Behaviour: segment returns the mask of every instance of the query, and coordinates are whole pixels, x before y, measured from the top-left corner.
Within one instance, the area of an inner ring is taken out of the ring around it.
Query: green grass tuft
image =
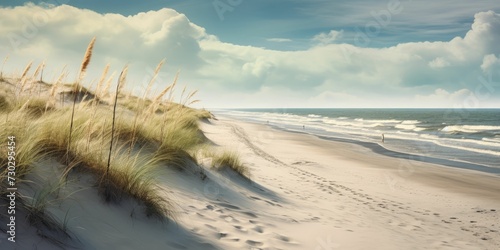
[[[221,171],[228,168],[234,171],[244,177],[249,178],[249,173],[250,175],[249,169],[241,162],[237,153],[229,151],[225,151],[219,154],[213,154],[212,157],[212,167],[219,171]]]

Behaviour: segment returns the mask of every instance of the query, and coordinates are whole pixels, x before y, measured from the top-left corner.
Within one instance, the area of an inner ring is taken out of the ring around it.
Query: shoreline
[[[430,156],[421,155],[397,151],[384,147],[378,143],[367,141],[330,136],[304,132],[299,130],[285,128],[270,124],[265,124],[254,121],[242,119],[228,115],[221,115],[227,118],[259,125],[267,126],[280,131],[314,136],[319,139],[338,142],[349,143],[359,145],[369,149],[375,153],[378,154],[390,157],[402,159],[410,159],[421,162],[440,165],[446,167],[477,171],[485,173],[496,174],[500,177],[500,167],[497,168],[465,161],[452,160]]]
[[[408,159],[401,159],[379,154],[361,145],[322,139],[309,134],[286,131],[269,126],[220,116],[219,120],[202,126],[208,138],[218,145],[235,148],[242,157],[242,161],[250,167],[254,181],[277,196],[272,202],[280,206],[266,206],[266,211],[256,204],[249,204],[247,208],[254,212],[259,217],[265,217],[276,233],[286,234],[288,238],[296,240],[298,249],[321,247],[317,240],[332,241],[331,246],[341,249],[362,249],[373,248],[373,242],[379,242],[375,249],[497,249],[500,245],[500,237],[496,236],[497,222],[500,216],[500,202],[497,197],[500,192],[499,177],[494,174],[465,169],[455,168]],[[277,246],[270,243],[264,243],[270,246]]]
[[[444,159],[423,156],[394,151],[383,147],[377,143],[354,140],[324,136],[298,131],[284,129],[274,125],[269,125],[251,121],[241,120],[233,117],[223,116],[225,118],[237,123],[248,123],[263,128],[267,128],[292,135],[299,135],[298,137],[294,137],[294,141],[298,142],[305,141],[315,146],[325,147],[327,143],[339,143],[343,145],[357,146],[369,150],[368,152],[374,154],[367,157],[388,157],[399,164],[394,168],[385,167],[388,170],[397,170],[401,176],[413,175],[417,175],[421,172],[432,172],[436,177],[445,178],[441,175],[447,174],[454,177],[448,179],[460,183],[467,183],[471,186],[470,181],[465,181],[455,177],[462,175],[469,175],[488,176],[500,180],[500,167],[498,169],[466,162],[460,162]],[[349,154],[363,152],[367,152],[363,150],[352,148]],[[420,163],[429,169],[414,169]],[[442,163],[451,163],[464,164],[464,166],[448,165]],[[301,136],[310,137],[314,137],[310,140],[306,140]],[[500,183],[497,188],[492,188],[500,193]],[[363,158],[360,154],[357,159]],[[474,167],[481,168],[476,170]],[[490,171],[481,171],[486,169]],[[485,183],[476,183],[480,185]],[[454,188],[460,188],[458,185]],[[470,168],[466,166],[474,166]],[[335,148],[339,147],[338,144]]]

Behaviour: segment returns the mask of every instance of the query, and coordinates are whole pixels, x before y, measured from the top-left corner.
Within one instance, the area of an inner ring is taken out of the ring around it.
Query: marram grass
[[[0,138],[16,135],[17,149],[17,166],[16,175],[19,185],[30,183],[29,176],[41,161],[52,160],[59,161],[62,178],[69,178],[72,173],[84,172],[93,175],[97,189],[105,202],[119,203],[125,199],[133,199],[143,206],[144,215],[162,220],[175,218],[174,201],[164,194],[164,187],[160,188],[156,178],[166,166],[182,170],[197,163],[196,156],[199,149],[204,147],[206,140],[199,126],[199,120],[212,118],[212,114],[205,110],[198,110],[187,107],[192,102],[196,91],[191,92],[180,100],[180,104],[174,103],[172,93],[177,83],[177,75],[172,83],[157,94],[146,92],[143,97],[131,96],[123,99],[119,92],[123,90],[125,81],[123,73],[119,79],[115,94],[110,92],[113,75],[108,77],[109,65],[104,69],[95,91],[83,87],[82,82],[91,58],[95,39],[93,39],[86,51],[76,83],[69,85],[63,83],[66,73],[62,73],[52,85],[30,87],[31,93],[24,93],[25,83],[41,84],[33,79],[40,74],[44,66],[40,66],[39,73],[28,74],[33,63],[28,64],[20,77],[0,84]],[[44,226],[61,229],[66,234],[67,227],[60,218],[52,218],[46,208],[52,204],[47,197],[54,192],[41,189],[35,196],[19,196],[21,209],[27,212],[30,223],[36,227]],[[249,170],[240,162],[236,153],[225,152],[221,154],[213,154],[214,167],[219,170],[230,168],[244,176],[248,176]],[[0,189],[0,206],[4,206],[7,187],[7,152],[5,147],[0,147]],[[64,102],[64,98],[68,93],[68,87],[72,96],[70,105]],[[156,76],[163,65],[163,60],[157,67],[151,82],[155,81]],[[58,182],[57,190],[65,190],[66,181]],[[33,92],[43,88],[47,94],[38,95]],[[75,98],[83,94],[88,98]],[[110,102],[100,101],[109,97]]]
[[[249,178],[249,169],[241,162],[237,153],[236,152],[228,151],[223,151],[222,153],[218,153],[212,154],[212,167],[218,170],[219,171],[226,169],[230,169],[234,171],[244,177]]]

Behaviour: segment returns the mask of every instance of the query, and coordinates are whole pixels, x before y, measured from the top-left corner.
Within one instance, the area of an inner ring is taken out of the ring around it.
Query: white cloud
[[[490,71],[494,69],[496,67],[500,68],[500,59],[498,58],[493,54],[489,54],[484,56],[483,61],[481,65],[481,68],[485,73]]]
[[[316,35],[313,40],[323,45],[299,51],[278,51],[249,46],[242,46],[223,42],[216,37],[207,33],[203,28],[190,22],[186,16],[170,9],[165,9],[129,16],[113,14],[101,14],[64,5],[48,9],[30,4],[25,6],[13,8],[0,8],[0,58],[10,53],[11,59],[5,68],[18,69],[31,60],[47,60],[47,64],[56,67],[69,63],[69,68],[77,69],[87,44],[93,36],[98,37],[88,79],[95,79],[107,62],[111,63],[118,69],[127,63],[131,64],[131,78],[142,82],[161,59],[166,58],[166,70],[170,75],[178,69],[182,69],[180,80],[203,93],[214,93],[214,96],[204,96],[208,106],[221,101],[220,95],[240,96],[251,107],[251,98],[262,107],[259,96],[266,97],[267,106],[279,105],[301,107],[287,98],[270,98],[269,91],[273,90],[275,95],[286,93],[301,100],[308,100],[304,105],[338,105],[343,102],[359,106],[373,106],[385,96],[383,106],[389,106],[392,99],[397,106],[405,105],[404,101],[413,98],[416,106],[432,103],[438,105],[451,104],[468,89],[474,90],[481,72],[499,66],[498,57],[500,50],[500,15],[490,11],[477,13],[470,31],[463,37],[458,37],[446,42],[429,42],[405,43],[386,48],[362,48],[347,44],[335,44],[342,35],[342,31],[332,31]],[[276,42],[287,42],[281,38],[270,38]],[[336,102],[328,102],[328,97]]]
[[[461,89],[451,93],[443,89],[438,88],[433,93],[428,95],[415,95],[414,101],[421,107],[450,107],[450,103],[452,107],[459,107],[463,106],[469,99],[474,98],[474,94],[470,90],[466,89]]]
[[[266,41],[275,42],[281,43],[286,42],[292,42],[292,40],[291,39],[283,38],[270,38],[265,40],[268,40]]]
[[[429,66],[432,68],[443,68],[451,65],[450,64],[447,60],[446,60],[441,57],[439,57],[429,62]]]
[[[319,43],[320,44],[324,45],[332,43],[336,41],[342,37],[343,31],[343,30],[340,31],[332,30],[330,32],[326,33],[321,33],[315,36],[314,36],[312,40]]]

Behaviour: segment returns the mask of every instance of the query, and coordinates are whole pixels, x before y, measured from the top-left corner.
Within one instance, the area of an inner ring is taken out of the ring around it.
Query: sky
[[[13,76],[20,73],[28,62],[33,61],[35,65],[46,62],[46,79],[54,81],[64,70],[68,71],[68,82],[74,81],[87,45],[92,38],[96,36],[96,44],[89,70],[83,83],[90,87],[98,80],[105,65],[110,63],[112,72],[118,74],[125,65],[129,66],[127,89],[137,94],[143,92],[158,63],[165,59],[165,64],[153,87],[153,91],[159,92],[173,81],[175,74],[179,72],[178,86],[197,91],[198,107],[213,108],[290,108],[297,107],[320,108],[500,108],[500,4],[499,0],[446,0],[442,1],[420,0],[353,0],[349,1],[321,0],[161,0],[139,1],[55,0],[24,2],[17,0],[3,0],[0,4],[0,60],[9,57],[0,70]]]

